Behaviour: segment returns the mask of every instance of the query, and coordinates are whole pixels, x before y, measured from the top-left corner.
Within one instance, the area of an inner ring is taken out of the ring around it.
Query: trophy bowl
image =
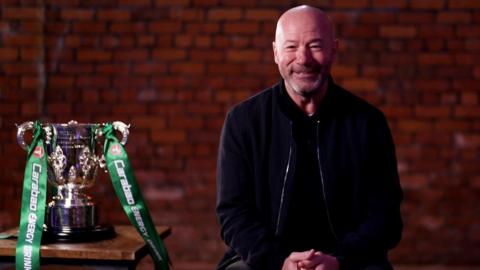
[[[81,242],[111,238],[116,235],[112,225],[98,223],[98,206],[91,197],[86,193],[86,189],[94,185],[99,168],[105,168],[105,159],[100,149],[102,124],[82,124],[72,120],[67,123],[47,123],[41,124],[46,135],[46,146],[48,169],[48,183],[56,190],[56,194],[47,205],[45,218],[44,233],[47,241]],[[25,132],[33,129],[34,122],[26,122],[18,126],[17,133],[17,143],[27,151],[28,147],[24,139]],[[120,143],[124,145],[127,141],[129,126],[120,121],[112,122],[112,127],[122,133],[122,139]]]

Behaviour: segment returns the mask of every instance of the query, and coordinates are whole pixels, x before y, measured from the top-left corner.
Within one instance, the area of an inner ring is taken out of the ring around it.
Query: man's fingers
[[[292,252],[288,258],[289,259],[296,262],[303,260],[308,260],[314,256],[315,252],[313,249],[311,250],[310,250],[302,252]]]
[[[324,255],[320,252],[316,252],[308,259],[302,260],[298,263],[299,267],[308,269],[312,269],[316,267],[318,265],[322,263],[324,259]]]

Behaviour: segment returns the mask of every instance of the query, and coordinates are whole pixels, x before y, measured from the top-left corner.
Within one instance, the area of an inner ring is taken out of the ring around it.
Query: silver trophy
[[[92,198],[86,194],[86,189],[94,185],[98,169],[106,167],[105,159],[102,153],[100,143],[102,136],[103,124],[83,124],[71,121],[67,123],[44,124],[42,125],[46,135],[46,149],[48,157],[48,181],[56,190],[56,194],[47,205],[45,224],[45,235],[55,241],[62,241],[75,242],[112,238],[115,234],[112,225],[98,224],[98,208]],[[17,143],[27,151],[28,147],[24,139],[25,132],[34,128],[34,122],[26,122],[18,126],[17,133]],[[122,134],[121,142],[122,146],[127,142],[129,131],[129,126],[120,121],[112,122],[113,128]]]

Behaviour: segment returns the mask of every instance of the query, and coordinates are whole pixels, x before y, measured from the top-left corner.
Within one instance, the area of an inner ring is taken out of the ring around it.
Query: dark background
[[[480,0],[326,0],[322,1],[232,0],[0,0],[0,229],[18,225],[21,190],[26,153],[15,143],[16,123],[38,119],[51,122],[64,122],[74,119],[80,122],[99,122],[119,120],[132,124],[127,149],[139,183],[157,225],[171,225],[174,233],[165,241],[177,269],[212,269],[224,250],[214,212],[216,154],[219,135],[225,113],[232,105],[276,82],[279,78],[271,47],[277,18],[283,11],[298,4],[307,3],[324,8],[333,18],[340,41],[340,51],[332,74],[337,82],[381,108],[387,116],[397,148],[398,165],[405,194],[402,210],[405,223],[403,241],[390,255],[396,265],[424,264],[480,266],[480,32]],[[115,223],[128,223],[106,174],[100,172],[99,182],[89,191],[102,206],[101,219]]]

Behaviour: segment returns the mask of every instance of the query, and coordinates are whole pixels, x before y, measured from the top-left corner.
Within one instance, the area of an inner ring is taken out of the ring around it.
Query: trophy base
[[[104,240],[114,238],[116,235],[113,225],[96,225],[95,227],[86,229],[77,229],[73,228],[65,229],[54,229],[44,226],[44,230],[43,235],[42,242],[48,243],[59,242],[71,243],[90,242]]]

